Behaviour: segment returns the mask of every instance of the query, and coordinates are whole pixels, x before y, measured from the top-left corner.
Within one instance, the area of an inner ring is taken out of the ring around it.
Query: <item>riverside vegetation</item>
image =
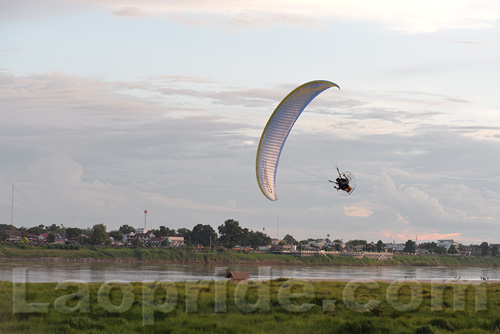
[[[0,245],[0,258],[11,259],[38,259],[42,258],[79,259],[96,259],[115,261],[126,260],[152,262],[181,263],[212,263],[233,264],[246,263],[250,264],[303,265],[313,264],[320,265],[386,266],[469,266],[496,267],[500,266],[500,257],[439,256],[395,255],[392,260],[380,261],[373,259],[334,255],[298,257],[284,254],[258,253],[246,254],[229,250],[197,251],[190,247],[176,248],[135,248],[87,247],[82,247],[74,245],[44,246],[36,246],[12,244]]]
[[[299,284],[283,279],[264,282],[250,282],[238,285],[230,282],[223,282],[222,299],[214,281],[170,283],[167,287],[148,291],[143,285],[152,283],[121,283],[103,290],[103,283],[59,286],[55,283],[29,283],[20,287],[25,290],[24,303],[48,303],[46,307],[30,313],[21,313],[13,308],[17,288],[10,282],[0,282],[0,333],[96,333],[309,333],[400,333],[404,334],[457,333],[500,333],[500,284],[484,284],[479,287],[456,284],[435,286],[416,282],[420,287],[418,303],[412,304],[414,293],[410,285],[402,285],[388,292],[392,285],[372,282],[376,286],[360,285],[350,290],[349,283],[337,282],[303,282]],[[376,300],[375,306],[364,312],[350,305],[346,292],[351,290],[351,296],[355,303],[362,306]],[[463,299],[455,299],[454,286],[463,286]],[[478,302],[477,289],[484,289],[483,299]],[[439,303],[433,305],[433,298],[438,298]]]

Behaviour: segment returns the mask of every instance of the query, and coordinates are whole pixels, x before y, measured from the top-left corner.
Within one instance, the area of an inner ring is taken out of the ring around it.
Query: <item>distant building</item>
[[[143,243],[148,243],[156,236],[151,232],[150,232],[146,229],[139,228],[134,232],[132,232],[123,236],[124,243],[129,243],[133,241],[134,240],[138,240]]]
[[[305,246],[309,249],[314,250],[322,249],[324,245],[325,241],[324,239],[308,239],[307,242],[307,246]]]
[[[6,230],[4,233],[4,240],[7,241],[14,242],[18,242],[22,240],[22,233],[21,231],[13,230]]]
[[[282,240],[275,238],[276,239],[271,239],[271,244],[274,245],[278,245],[281,241],[282,243]]]
[[[405,246],[405,243],[386,243],[384,244],[387,250],[389,251],[402,252]]]
[[[334,250],[338,248],[341,249],[344,247],[343,242],[330,241],[326,241],[328,242],[325,242],[325,246],[329,249],[333,249]]]
[[[150,243],[155,246],[160,247],[162,244],[164,240],[168,240],[168,237],[164,236],[162,237],[155,237],[151,238]]]
[[[170,243],[170,246],[183,246],[185,245],[184,241],[184,237],[182,236],[170,236],[168,237],[167,237]]]
[[[290,252],[292,247],[291,245],[272,245],[270,249],[271,252],[273,253],[277,253]]]
[[[454,245],[455,248],[458,249],[458,241],[456,241],[452,239],[447,239],[445,240],[438,240],[437,244],[438,248],[440,246],[444,246],[447,250],[452,246],[450,245]]]
[[[78,237],[76,238],[67,238],[68,245],[69,244],[79,244],[80,242],[80,238]]]
[[[37,235],[27,233],[26,236],[30,242],[36,242],[38,237]]]
[[[428,249],[417,248],[416,253],[418,255],[426,255],[430,254],[430,253]]]
[[[55,237],[54,244],[65,244],[66,240],[63,236],[58,233],[54,233]],[[49,233],[43,233],[38,236],[36,240],[39,242],[45,243]]]

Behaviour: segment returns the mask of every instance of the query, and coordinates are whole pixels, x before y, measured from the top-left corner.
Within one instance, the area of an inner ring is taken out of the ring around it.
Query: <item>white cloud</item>
[[[467,0],[424,0],[416,2],[408,0],[388,0],[374,1],[366,0],[348,1],[332,0],[300,1],[277,0],[237,1],[216,0],[206,1],[197,0],[180,2],[170,1],[143,1],[139,4],[134,1],[113,1],[82,0],[83,3],[104,6],[110,8],[115,14],[132,13],[147,13],[153,16],[159,16],[169,14],[201,16],[199,15],[213,15],[217,17],[233,17],[227,20],[237,25],[246,24],[261,24],[273,16],[275,22],[290,23],[309,21],[314,22],[312,18],[323,19],[345,19],[364,22],[373,22],[392,29],[410,32],[431,32],[441,29],[469,29],[489,27],[493,26],[499,15],[496,1],[488,0],[479,1]]]
[[[361,217],[368,217],[372,215],[373,213],[373,207],[357,206],[345,206],[344,209],[344,213],[346,216]]]
[[[3,2],[3,17],[40,17],[52,15],[62,15],[79,10],[89,10],[90,6],[104,8],[114,15],[127,18],[135,18],[154,17],[172,19],[184,24],[198,25],[217,24],[236,26],[267,26],[279,24],[295,24],[316,26],[328,20],[348,20],[372,23],[391,29],[414,33],[419,32],[432,32],[444,29],[470,29],[489,28],[495,26],[499,16],[497,2],[492,0],[424,0],[416,2],[409,0],[381,0],[377,1],[365,0],[348,1],[336,0],[301,0],[297,1],[281,0],[230,1],[224,0],[205,0],[175,1],[149,0],[140,2],[129,0],[74,0],[70,2],[52,0],[48,1],[24,0],[13,2]]]

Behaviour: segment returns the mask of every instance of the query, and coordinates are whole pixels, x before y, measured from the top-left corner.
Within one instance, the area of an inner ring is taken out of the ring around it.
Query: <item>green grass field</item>
[[[57,283],[34,283],[15,285],[10,282],[0,282],[0,333],[7,333],[281,333],[418,333],[491,333],[500,332],[500,284],[484,284],[480,286],[407,283],[356,283],[291,281],[280,279],[269,282],[250,282],[246,284],[207,281],[178,283],[168,282],[106,284],[102,283],[57,285]]]

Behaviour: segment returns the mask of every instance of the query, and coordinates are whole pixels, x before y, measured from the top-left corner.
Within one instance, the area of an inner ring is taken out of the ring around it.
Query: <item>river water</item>
[[[172,264],[124,263],[78,263],[58,262],[0,261],[0,280],[4,281],[25,282],[53,282],[72,281],[95,282],[120,281],[131,282],[167,280],[172,281],[223,280],[228,270],[249,272],[251,279],[263,280],[281,278],[308,279],[340,279],[344,280],[357,279],[388,280],[406,279],[425,280],[479,280],[483,277],[493,280],[500,280],[500,268],[490,267],[485,268],[475,267],[393,267],[389,266],[371,267],[339,266],[273,266],[239,265]]]

